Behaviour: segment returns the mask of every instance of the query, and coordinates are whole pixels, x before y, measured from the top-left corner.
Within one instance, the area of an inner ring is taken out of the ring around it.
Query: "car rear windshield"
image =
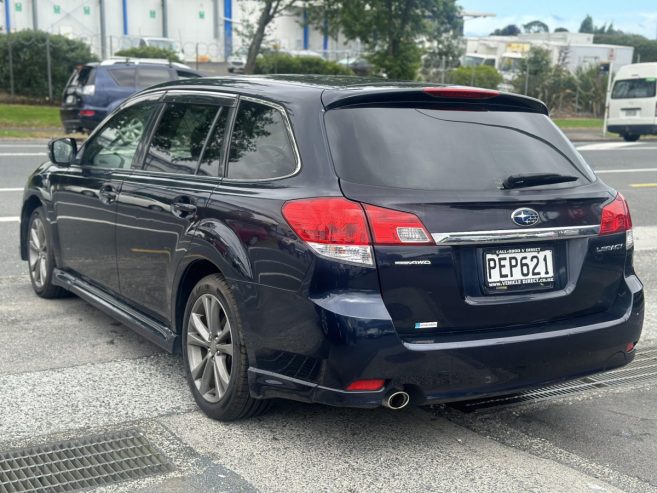
[[[538,173],[553,173],[575,176],[579,179],[574,182],[546,185],[552,188],[566,188],[589,182],[596,179],[587,164],[546,115],[532,113],[492,111],[461,111],[414,107],[356,107],[330,110],[324,115],[331,153],[338,176],[346,181],[377,186],[430,190],[492,190],[500,188],[504,180],[511,175]]]
[[[645,98],[656,97],[657,78],[652,78],[631,79],[625,80],[619,80],[614,83],[611,99],[624,99]]]

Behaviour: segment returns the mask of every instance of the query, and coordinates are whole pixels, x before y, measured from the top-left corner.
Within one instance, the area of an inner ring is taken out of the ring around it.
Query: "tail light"
[[[403,244],[426,245],[435,244],[429,233],[419,219],[413,214],[367,205],[337,197],[332,198],[327,197],[296,200],[285,203],[282,209],[283,216],[295,233],[313,249],[317,254],[340,261],[370,266],[374,266],[372,245],[399,245]],[[370,229],[374,238],[370,237]]]
[[[619,192],[614,200],[603,208],[601,218],[600,235],[604,235],[625,232],[626,234],[626,248],[629,249],[633,247],[633,237],[631,216],[627,202]]]
[[[318,254],[342,261],[373,266],[373,258],[370,237],[364,210],[360,204],[343,198],[314,198],[288,202],[284,204],[282,211],[284,217],[296,234],[312,248]]]
[[[423,92],[431,96],[448,98],[467,99],[490,99],[499,96],[499,92],[494,90],[478,88],[462,87],[428,87],[423,89]]]
[[[95,94],[95,85],[91,84],[90,84],[82,87],[81,92],[83,95],[87,95],[92,96]]]
[[[421,244],[434,244],[433,240],[428,232],[417,216],[413,214],[369,205],[365,204],[364,206],[374,239],[374,243],[378,245]]]
[[[81,110],[78,114],[82,117],[92,117],[95,115],[95,111],[93,110]]]

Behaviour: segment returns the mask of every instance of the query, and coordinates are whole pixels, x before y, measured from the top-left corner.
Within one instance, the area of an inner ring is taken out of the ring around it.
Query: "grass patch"
[[[61,122],[59,114],[59,108],[50,106],[38,106],[11,104],[0,104],[0,128],[4,127],[13,129],[20,128],[29,128],[33,129],[44,128],[57,128],[61,127]]]
[[[587,118],[558,118],[553,120],[557,126],[563,129],[602,129],[603,123],[603,119]]]

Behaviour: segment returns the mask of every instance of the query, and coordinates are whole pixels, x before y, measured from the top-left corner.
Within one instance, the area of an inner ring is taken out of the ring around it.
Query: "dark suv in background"
[[[470,88],[391,84],[353,78],[280,77],[205,78],[160,85],[129,99],[78,149],[70,138],[50,143],[50,159],[28,178],[21,218],[21,255],[28,263],[34,291],[45,298],[71,291],[169,351],[182,351],[188,382],[198,405],[211,417],[227,420],[254,415],[267,407],[267,399],[278,397],[342,406],[403,408],[408,404],[429,404],[512,392],[622,366],[633,360],[643,325],[644,288],[634,272],[632,222],[624,198],[600,180],[550,119],[543,103],[526,97]]]
[[[77,68],[72,74],[64,90],[60,112],[62,123],[67,133],[79,132],[90,132],[112,111],[129,96],[142,89],[164,82],[182,79],[202,77],[202,75],[183,64],[161,60],[120,58],[107,60],[99,63],[89,63]]]

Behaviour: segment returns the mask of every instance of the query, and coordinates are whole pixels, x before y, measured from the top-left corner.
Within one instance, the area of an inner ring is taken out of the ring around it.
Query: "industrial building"
[[[36,29],[85,40],[100,57],[108,57],[121,48],[132,46],[142,37],[158,37],[171,38],[179,43],[187,60],[194,60],[198,57],[214,61],[222,61],[243,43],[240,34],[249,22],[256,23],[258,3],[251,0],[12,0],[0,0],[0,32],[13,32],[26,29]],[[268,40],[282,49],[295,50],[310,50],[325,54],[328,58],[338,58],[346,52],[358,49],[358,43],[347,43],[324,35],[307,24],[304,10],[302,6],[293,12],[275,19]]]
[[[464,65],[476,65],[483,64],[495,67],[505,76],[517,72],[520,60],[525,56],[531,47],[541,47],[549,52],[552,64],[559,64],[573,73],[579,68],[594,65],[611,64],[614,72],[621,67],[632,63],[634,48],[630,46],[624,46],[601,44],[593,44],[593,34],[564,32],[554,33],[527,33],[516,36],[498,36],[470,37],[466,39],[466,53],[463,61]]]

